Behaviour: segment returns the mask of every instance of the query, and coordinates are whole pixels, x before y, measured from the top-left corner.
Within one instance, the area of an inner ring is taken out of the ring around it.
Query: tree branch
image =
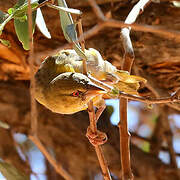
[[[120,103],[119,101],[120,109],[120,122],[118,123],[120,138],[120,145],[122,172],[123,176],[123,180],[135,179],[133,177],[133,175],[131,170],[130,155],[130,149],[129,147],[130,135],[128,131],[127,114],[127,109],[128,99],[122,98],[119,95],[120,99]],[[122,69],[122,70],[129,71],[130,73],[134,59],[134,52],[131,41],[130,36],[130,28],[123,28],[121,31],[121,36],[124,49],[125,53],[124,54]],[[147,3],[149,3],[149,0],[140,0],[133,8],[128,15],[125,21],[126,24],[130,24],[134,23],[136,19]]]

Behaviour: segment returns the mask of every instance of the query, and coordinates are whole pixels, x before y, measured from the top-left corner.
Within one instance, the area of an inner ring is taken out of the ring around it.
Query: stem
[[[106,162],[105,158],[103,154],[102,148],[100,146],[96,145],[95,148],[96,154],[98,158],[99,163],[102,171],[102,174],[105,180],[111,180],[111,178],[109,170],[107,165]],[[93,133],[96,134],[97,132],[97,121],[96,116],[93,105],[93,101],[91,100],[88,104],[88,111],[89,115],[90,127]],[[81,20],[80,18],[78,21],[78,28],[80,37],[82,38],[81,45],[82,50],[85,51],[85,43],[83,35],[83,32]],[[86,59],[83,59],[83,74],[87,75],[87,68]]]
[[[31,2],[32,1],[28,0],[28,23],[29,39],[30,48],[29,55],[30,71],[30,77],[31,83],[30,87],[31,101],[31,131],[32,135],[36,135],[37,133],[37,111],[36,102],[34,96],[35,98],[35,85],[34,72],[35,74],[34,69],[34,52],[33,41],[32,24],[32,13]]]
[[[131,169],[130,154],[130,149],[129,145],[130,141],[130,135],[128,131],[127,112],[128,99],[122,98],[121,97],[119,102],[120,106],[120,121],[118,125],[119,129],[120,139],[120,154],[121,158],[122,174],[122,179],[125,180],[132,180],[134,179],[133,174]],[[129,71],[130,73],[134,59],[134,52],[130,37],[130,30],[131,28],[127,27],[129,28],[123,28],[121,31],[121,36],[125,53],[124,52],[124,57],[123,61],[122,70]],[[140,0],[133,8],[128,15],[125,21],[126,24],[130,24],[134,23],[139,14],[143,9],[145,5],[150,1],[148,0]]]
[[[180,89],[178,90],[175,93],[169,97],[159,98],[151,98],[145,97],[147,98],[143,97],[137,96],[125,93],[125,92],[118,91],[118,96],[112,94],[112,95],[109,96],[112,98],[118,99],[121,98],[131,99],[131,100],[143,102],[149,104],[162,104],[169,103],[180,102],[179,93],[180,95]],[[93,82],[99,86],[105,89],[106,91],[111,92],[112,92],[113,88],[113,87],[100,81],[93,77],[88,73],[88,78]],[[131,63],[128,57],[126,57],[126,60],[130,63]]]
[[[111,180],[111,178],[109,170],[104,156],[103,153],[101,146],[96,145],[95,147],[94,145],[95,149],[99,162],[102,172],[102,174],[105,180]],[[88,110],[90,123],[90,127],[93,133],[95,134],[97,131],[97,126],[96,121],[97,123],[95,112],[93,106],[93,101],[91,100],[88,104]]]
[[[68,180],[72,180],[73,178],[69,175],[67,171],[65,171],[63,167],[59,164],[56,161],[49,153],[45,148],[42,143],[41,143],[37,137],[33,136],[29,136],[29,139],[36,145],[46,158],[49,162],[54,168],[56,172],[60,174],[64,179]]]
[[[81,18],[79,19],[78,20],[78,28],[80,37],[82,37],[82,41],[80,41],[81,47],[84,53],[85,51],[85,42],[83,34],[82,22]],[[83,74],[87,75],[87,66],[86,59],[83,59]]]
[[[0,36],[3,30],[5,25],[13,18],[13,14],[10,15],[4,20],[2,24],[0,24]]]

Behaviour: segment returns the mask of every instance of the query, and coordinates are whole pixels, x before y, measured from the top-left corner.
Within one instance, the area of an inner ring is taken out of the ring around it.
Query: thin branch
[[[106,18],[101,10],[97,4],[95,0],[88,0],[88,2],[92,8],[94,12],[98,18],[99,20],[104,21],[106,20]]]
[[[114,93],[116,94],[113,94],[113,90],[114,91],[112,86],[105,84],[105,83],[100,81],[93,77],[88,73],[88,78],[93,82],[99,86],[103,88],[107,91],[110,92],[110,98],[116,99],[123,98],[130,99],[136,101],[138,101],[149,104],[162,104],[171,103],[180,102],[180,89],[179,89],[169,97],[159,98],[142,97],[134,95],[128,94],[127,93],[120,91]],[[117,94],[119,95],[116,95]]]
[[[156,98],[140,97],[133,95],[127,94],[123,92],[119,92],[119,96],[117,97],[121,98],[121,97],[129,99],[138,101],[143,102],[149,104],[162,104],[171,103],[180,102],[180,89],[177,91],[175,91],[177,92],[169,97],[161,98]]]
[[[140,71],[139,68],[138,69],[136,65],[134,69],[135,71],[135,73],[136,75],[144,77],[147,81],[148,82],[144,84],[146,88],[147,87],[155,96],[155,97],[160,98],[160,96],[164,96],[165,97],[169,95],[168,92],[167,92],[163,89],[157,86],[156,80],[150,75],[147,73]],[[174,110],[180,111],[180,106],[176,103],[167,103],[169,104],[165,104],[171,108],[176,109]]]
[[[102,173],[103,176],[105,180],[111,180],[111,178],[109,170],[104,156],[103,153],[101,146],[97,145],[94,145],[97,156],[101,167]],[[94,109],[92,99],[88,104],[88,110],[90,123],[90,127],[88,128],[93,134],[98,136],[97,124],[95,123],[97,123],[96,116]]]
[[[167,106],[162,106],[160,110],[160,112],[162,115],[163,119],[161,119],[161,123],[165,124],[164,125],[164,131],[165,139],[167,143],[169,151],[170,157],[170,163],[172,166],[173,167],[176,169],[178,169],[178,167],[176,159],[176,155],[175,151],[173,147],[173,134],[171,129],[170,124],[168,117],[168,115],[169,115]],[[166,112],[168,113],[163,113]]]
[[[104,23],[105,28],[106,27],[118,28],[127,27],[131,27],[134,31],[147,32],[158,34],[158,35],[162,36],[162,37],[167,39],[171,39],[177,42],[180,42],[180,32],[175,30],[167,30],[159,26],[154,26],[139,24],[135,24],[127,25],[127,24],[117,20],[110,19],[108,20]]]
[[[102,170],[102,174],[105,180],[111,180],[111,178],[108,167],[106,163],[105,157],[104,157],[102,149],[99,145],[94,145],[95,149],[99,162],[100,166]],[[92,131],[93,134],[97,134],[98,137],[97,122],[98,120],[94,110],[93,103],[92,99],[88,104],[88,109],[90,125],[90,130],[88,126],[88,130]],[[82,26],[81,19],[79,19],[78,26],[79,33],[82,38],[81,45],[83,51],[85,51],[85,43],[83,35],[83,31]],[[87,66],[86,59],[83,59],[83,74],[87,75]],[[106,141],[107,137],[102,133],[99,133],[99,138],[100,142],[104,143],[104,136]],[[104,109],[102,107],[102,113]],[[92,141],[91,144],[93,145]],[[88,138],[88,135],[87,136]]]
[[[88,1],[97,17],[97,18],[101,20],[101,23],[99,24],[103,24],[104,27],[121,28],[125,28],[125,27],[129,28],[130,27],[134,30],[136,31],[147,32],[155,33],[161,35],[162,35],[166,38],[170,38],[178,42],[180,41],[180,33],[179,31],[167,30],[157,26],[151,26],[147,25],[135,24],[134,23],[138,15],[143,11],[144,7],[148,5],[149,4],[151,0],[146,0],[140,1],[135,5],[133,9],[129,14],[125,22],[120,21],[112,19],[107,19],[100,8],[97,4],[95,0],[88,0]]]
[[[124,22],[112,19],[105,19],[107,20],[96,25],[89,30],[85,32],[84,32],[83,36],[85,37],[80,36],[78,42],[81,42],[83,39],[84,38],[85,40],[90,38],[97,34],[102,30],[107,27],[116,28],[131,27],[133,31],[148,32],[158,34],[162,36],[164,38],[173,40],[177,42],[180,42],[180,33],[179,31],[171,30],[167,30],[163,28],[157,26],[153,26],[140,24],[125,24]],[[65,49],[72,47],[72,43],[68,43],[64,45],[52,50],[46,51],[46,55],[49,56],[53,55],[60,51],[60,50]],[[40,57],[44,56],[44,52],[37,52],[36,54],[36,58],[40,58]]]
[[[35,88],[34,69],[34,49],[33,42],[32,25],[32,15],[31,2],[32,1],[28,0],[28,23],[29,39],[30,49],[29,53],[29,57],[30,71],[30,77],[31,83],[30,87],[31,101],[31,133],[32,135],[36,135],[37,133],[37,110],[35,98]]]
[[[29,138],[39,149],[50,163],[54,168],[56,172],[60,174],[63,178],[67,180],[71,180],[73,179],[69,174],[68,172],[64,170],[64,169],[61,165],[57,163],[55,159],[52,158],[52,157],[43,145],[39,140],[37,137],[33,136],[29,136]]]
[[[129,148],[130,135],[128,131],[127,112],[127,108],[128,100],[127,98],[123,98],[119,95],[120,100],[119,105],[120,103],[120,122],[118,123],[120,138],[120,152],[121,158],[122,176],[123,180],[129,180],[134,179],[133,174],[131,170],[130,155],[130,146]],[[134,59],[134,53],[130,37],[130,29],[129,27],[127,28],[123,28],[121,31],[121,37],[125,53],[124,55],[122,69],[130,72],[131,70]],[[149,1],[150,0],[140,0],[133,8],[128,15],[125,21],[126,24],[130,24],[134,23],[140,12]]]
[[[81,16],[78,20],[78,28],[79,34],[82,38],[81,42],[80,40],[81,47],[83,52],[85,52],[85,42],[83,32],[82,23]],[[83,59],[83,74],[87,75],[87,66],[86,59]]]

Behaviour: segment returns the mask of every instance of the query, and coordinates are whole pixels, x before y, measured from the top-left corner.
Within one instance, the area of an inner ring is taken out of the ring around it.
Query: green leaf
[[[9,8],[8,10],[8,14],[11,14],[9,15],[13,14],[14,10],[14,8]]]
[[[29,50],[29,36],[28,25],[28,21],[27,19],[23,21],[21,20],[23,19],[15,19],[14,22],[15,30],[19,40],[22,44],[24,49],[27,50]],[[33,14],[33,33],[35,28],[35,27],[36,11],[34,11]]]
[[[75,29],[74,23],[70,13],[65,11],[59,11],[60,17],[61,25],[65,39],[69,42],[73,42],[74,46],[73,47],[79,56],[83,58],[83,59],[87,59],[86,56],[82,50],[79,43],[75,41],[78,41],[77,34],[76,30]],[[65,8],[68,8],[66,3],[65,0],[58,0],[58,5]],[[72,28],[67,28],[70,27]]]
[[[27,3],[27,0],[17,0],[19,1],[15,4],[14,8],[16,9],[23,5],[26,1]]]
[[[17,18],[22,17],[27,14],[28,8],[28,3],[26,3],[24,4],[15,10],[13,14],[13,18]],[[38,2],[34,2],[30,4],[32,5],[31,6],[32,10],[38,7],[39,3]]]
[[[0,41],[1,43],[9,48],[11,47],[10,41],[2,39],[0,39]]]
[[[14,19],[15,17],[14,22],[15,30],[19,40],[22,44],[24,49],[27,50],[29,50],[29,37],[28,26],[27,13],[28,5],[27,0],[18,0],[18,3],[13,7],[16,9],[13,14]],[[33,22],[33,31],[34,33],[35,26],[36,12],[35,10],[32,14]],[[32,9],[37,7],[38,6],[38,2],[37,1],[31,4]]]
[[[16,19],[18,19],[22,22],[27,21],[28,18],[27,15],[25,15],[23,16]]]
[[[0,162],[0,171],[7,180],[29,180],[29,177],[28,176],[23,174],[23,173],[19,171],[12,165],[5,162]]]

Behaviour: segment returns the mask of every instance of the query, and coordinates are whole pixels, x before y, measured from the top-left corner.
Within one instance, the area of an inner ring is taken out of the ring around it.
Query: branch
[[[126,92],[118,91],[117,93],[115,88],[115,91],[113,88],[113,87],[109,85],[105,84],[105,83],[98,80],[92,76],[88,73],[88,78],[93,82],[99,86],[103,88],[110,93],[108,94],[111,98],[116,99],[122,98],[131,99],[131,100],[143,102],[149,104],[160,104],[171,103],[180,102],[180,88],[174,93],[169,97],[159,98],[142,97],[125,93]],[[130,57],[127,54],[126,53],[126,59]],[[116,92],[112,92],[114,91]]]
[[[143,102],[149,104],[160,104],[171,103],[180,102],[180,89],[178,90],[177,90],[174,94],[169,97],[161,98],[151,98],[145,97],[147,98],[143,97],[139,97],[134,95],[127,94],[123,92],[119,92],[119,94],[118,98],[122,98],[121,97],[129,99],[138,101]]]
[[[90,127],[88,127],[86,136],[87,136],[90,141],[93,146],[94,144],[95,149],[99,162],[100,166],[102,170],[102,174],[105,180],[111,180],[111,178],[109,170],[107,165],[106,162],[105,158],[102,151],[102,148],[99,146],[101,142],[103,144],[106,142],[107,138],[105,134],[98,131],[97,128],[97,122],[99,118],[100,114],[97,119],[97,117],[95,113],[93,105],[93,101],[91,100],[88,104],[88,111],[89,115]],[[85,51],[85,43],[83,35],[83,31],[82,27],[81,18],[78,23],[78,27],[79,33],[82,38],[81,45],[82,50]],[[83,74],[87,75],[87,64],[86,59],[83,59]],[[95,134],[95,137],[92,138],[91,136],[92,135],[94,136]],[[103,111],[105,109],[102,109],[102,113]],[[91,133],[91,135],[90,136],[90,131]]]
[[[100,144],[104,144],[107,139],[106,135],[105,134],[98,131],[97,128],[97,122],[96,115],[94,109],[92,99],[88,104],[88,109],[90,125],[88,128],[87,133],[87,135],[86,135],[90,141],[92,145],[94,145],[97,156],[101,167],[102,173],[103,176],[105,180],[111,180],[110,172],[109,171],[105,158],[103,154],[102,149],[100,146]],[[91,136],[94,135],[94,137]]]
[[[31,2],[32,1],[28,0],[28,23],[29,39],[30,48],[29,55],[29,60],[28,58],[30,65],[30,80],[31,84],[30,86],[31,102],[31,131],[32,135],[36,135],[37,133],[37,110],[35,98],[35,85],[34,72],[35,74],[34,69],[34,51],[33,42],[32,25],[32,15]]]
[[[39,149],[50,163],[53,166],[57,173],[59,173],[64,179],[69,180],[73,180],[73,178],[67,173],[69,172],[66,172],[62,166],[56,162],[56,160],[52,158],[52,157],[42,144],[37,137],[33,136],[29,136],[29,138]]]
[[[121,164],[122,168],[123,180],[135,179],[134,178],[131,170],[130,155],[130,149],[129,145],[130,139],[130,135],[128,131],[127,113],[127,109],[128,99],[120,97],[119,95],[120,101],[119,100],[120,108],[120,122],[118,123],[120,138],[120,146]],[[130,36],[130,29],[132,28],[123,28],[121,31],[121,36],[124,49],[125,52],[123,60],[122,69],[130,72],[131,70],[134,59],[134,52],[131,41]],[[134,23],[136,19],[147,3],[149,3],[149,0],[140,0],[133,8],[130,12],[125,21],[126,24],[130,24]]]
[[[85,32],[84,31],[83,37],[81,36],[79,37],[79,41],[77,42],[81,42],[84,38],[86,40],[92,37],[97,34],[102,30],[108,27],[115,28],[120,28],[131,27],[133,31],[147,32],[154,33],[160,35],[164,36],[162,37],[164,38],[173,40],[177,42],[180,42],[180,33],[179,31],[171,30],[167,30],[163,28],[157,26],[153,26],[140,24],[127,24],[121,21],[116,20],[112,19],[107,19],[106,17],[105,21],[103,21],[93,27],[89,30]],[[46,56],[51,56],[57,53],[61,50],[63,49],[72,48],[72,44],[70,43],[68,43],[64,45],[52,50],[46,50]],[[35,54],[35,58],[38,59],[41,57],[44,57],[44,52],[38,52]],[[98,16],[100,17],[99,14]]]

